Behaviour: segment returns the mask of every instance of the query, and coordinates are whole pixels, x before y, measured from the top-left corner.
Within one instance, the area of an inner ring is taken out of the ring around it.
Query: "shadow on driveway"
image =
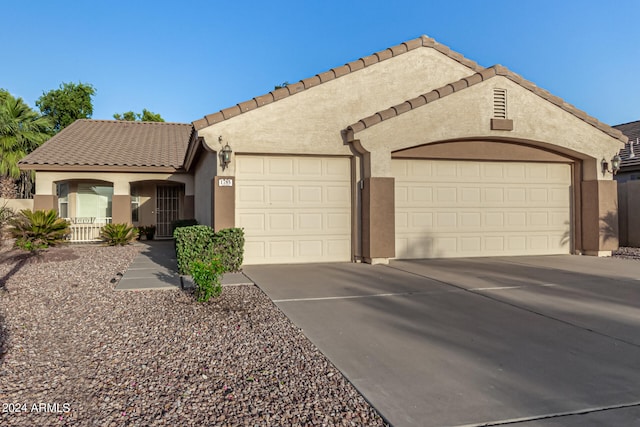
[[[394,426],[430,426],[480,424],[579,412],[620,406],[634,408],[640,404],[640,346],[637,331],[640,327],[640,288],[634,279],[617,276],[580,273],[556,268],[516,264],[494,259],[395,262],[388,266],[373,266],[361,264],[326,264],[295,266],[248,266],[246,272]],[[576,419],[565,416],[563,425],[583,425]],[[597,258],[584,258],[582,263],[599,263]],[[636,417],[639,411],[628,411],[629,417]]]

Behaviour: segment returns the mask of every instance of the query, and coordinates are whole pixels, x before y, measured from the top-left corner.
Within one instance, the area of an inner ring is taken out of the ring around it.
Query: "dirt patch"
[[[24,264],[57,262],[74,260],[79,258],[72,247],[66,246],[52,247],[42,251],[38,251],[33,253],[24,251],[4,244],[1,250],[0,248],[0,264],[16,264],[20,263]]]

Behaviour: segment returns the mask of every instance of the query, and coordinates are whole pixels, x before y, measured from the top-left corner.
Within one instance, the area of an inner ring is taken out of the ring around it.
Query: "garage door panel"
[[[238,155],[236,159],[236,226],[245,228],[245,264],[338,261],[349,261],[351,257],[351,185],[350,160],[345,158],[304,157],[292,156],[269,156],[262,158]]]
[[[416,160],[394,159],[392,170],[401,174],[395,176],[396,194],[396,257],[404,258],[483,256],[569,253],[570,247],[569,237],[571,208],[571,167],[566,164],[477,162],[435,160]],[[434,195],[433,199],[423,196],[430,192]]]

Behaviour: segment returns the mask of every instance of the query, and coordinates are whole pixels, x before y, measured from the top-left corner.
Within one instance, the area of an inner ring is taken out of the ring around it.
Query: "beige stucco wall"
[[[34,203],[34,199],[10,199],[0,198],[0,207],[6,207],[13,210],[14,212],[18,212],[25,209],[33,210]]]
[[[36,177],[36,194],[41,195],[54,195],[56,190],[56,183],[71,180],[98,180],[112,183],[114,188],[114,195],[130,195],[130,183],[142,181],[169,181],[181,183],[185,185],[185,195],[194,195],[193,175],[184,173],[180,174],[160,173],[131,173],[109,172],[77,172],[73,171],[65,172],[60,172],[38,171]]]
[[[572,157],[584,160],[584,178],[593,180],[600,179],[610,180],[612,175],[603,176],[600,172],[600,162],[603,157],[610,160],[624,144],[575,116],[504,77],[497,76],[382,122],[355,134],[363,148],[371,153],[371,167],[370,176],[391,176],[391,152],[409,147],[441,141],[469,138],[506,138],[528,142],[536,146],[556,151]],[[513,120],[514,127],[512,131],[491,130],[490,121],[493,115],[493,88],[507,89],[508,118]]]
[[[208,151],[202,153],[194,171],[195,201],[195,218],[199,224],[212,226],[212,193],[213,189],[212,184],[212,179],[217,175],[218,167],[217,155]]]
[[[350,147],[344,143],[340,132],[350,124],[362,118],[410,98],[471,74],[473,70],[432,48],[418,48],[391,59],[383,61],[272,103],[203,129],[197,133],[203,137],[210,148],[217,151],[220,147],[218,137],[223,136],[223,143],[228,143],[235,153],[317,154],[326,155],[352,155]],[[233,160],[225,175],[235,175]]]

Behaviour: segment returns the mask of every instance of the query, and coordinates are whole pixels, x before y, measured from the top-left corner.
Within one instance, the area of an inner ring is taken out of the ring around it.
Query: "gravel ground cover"
[[[377,426],[385,423],[351,385],[257,287],[251,286],[226,287],[221,297],[204,304],[195,303],[191,295],[178,291],[114,292],[118,273],[123,273],[137,253],[138,247],[72,246],[52,249],[40,257],[29,257],[5,246],[0,249],[0,411],[0,426],[183,426],[304,425]]]
[[[613,252],[613,256],[617,258],[629,259],[640,260],[640,248],[626,247],[620,247],[619,249]]]

